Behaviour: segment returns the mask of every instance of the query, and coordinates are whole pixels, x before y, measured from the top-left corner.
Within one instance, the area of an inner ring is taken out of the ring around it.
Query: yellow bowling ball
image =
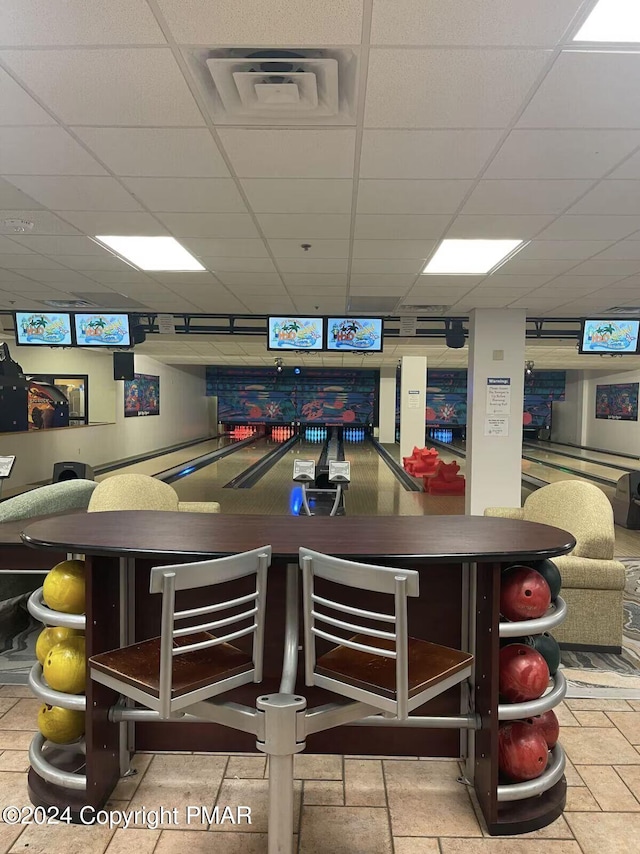
[[[44,628],[38,637],[36,644],[36,655],[39,663],[43,665],[46,657],[50,649],[56,644],[71,637],[83,636],[83,632],[78,629],[57,626]]]
[[[86,678],[85,637],[72,637],[53,646],[49,651],[44,661],[43,670],[44,677],[49,686],[55,690],[71,694],[77,694],[84,691]]]
[[[39,709],[37,721],[38,728],[44,737],[50,741],[59,744],[69,743],[77,739],[85,732],[85,712],[45,704]]]
[[[43,598],[48,607],[56,611],[74,614],[82,614],[85,610],[85,569],[84,562],[79,560],[65,560],[55,565],[46,576],[43,587]]]

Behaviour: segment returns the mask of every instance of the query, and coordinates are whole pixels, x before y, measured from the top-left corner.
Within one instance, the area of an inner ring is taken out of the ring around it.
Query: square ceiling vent
[[[208,100],[214,121],[219,124],[262,125],[282,125],[355,124],[356,76],[356,57],[353,50],[297,49],[269,49],[228,48],[211,50],[192,50],[187,56]]]

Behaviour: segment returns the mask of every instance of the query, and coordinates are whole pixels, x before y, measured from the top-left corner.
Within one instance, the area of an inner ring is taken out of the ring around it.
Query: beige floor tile
[[[5,731],[0,728],[0,749],[7,749],[24,750],[28,749],[34,734],[32,731]]]
[[[608,716],[604,712],[595,710],[596,711],[574,711],[574,715],[582,727],[612,727],[613,724]]]
[[[640,801],[640,764],[636,766],[614,766],[614,769],[631,791],[636,798]]]
[[[251,823],[233,824],[227,821],[211,826],[210,830],[216,832],[228,832],[266,833],[268,826],[268,781],[244,779],[240,780],[230,779],[224,779],[220,788],[216,804],[219,808],[220,816],[225,806],[229,806],[235,814],[236,808],[240,806],[245,806],[251,809]],[[300,808],[302,792],[302,782],[294,781],[294,827],[298,826]]]
[[[609,699],[587,698],[579,699],[566,699],[564,702],[569,709],[573,711],[630,711],[632,707],[629,701],[618,699]]]
[[[384,763],[385,778],[394,836],[429,836],[434,837],[457,836],[481,836],[481,830],[477,820],[466,788],[456,781],[459,771],[457,763],[436,761],[413,763],[389,761]]]
[[[609,712],[608,716],[614,724],[631,743],[635,745],[640,745],[640,711],[633,711],[631,712]]]
[[[567,789],[566,803],[565,812],[572,811],[600,811],[600,806],[588,788],[584,786],[569,786]]]
[[[640,804],[612,766],[598,765],[579,765],[577,769],[603,811],[621,811],[640,812]]]
[[[393,841],[395,854],[440,854],[440,849],[437,840],[433,839],[417,837],[394,837]]]
[[[579,722],[570,709],[563,703],[562,703],[554,708],[558,720],[561,727],[576,727],[580,726]]]
[[[37,714],[43,702],[37,699],[20,699],[14,703],[10,698],[7,702],[12,703],[11,708],[3,714],[0,720],[0,727],[4,730],[22,730],[37,731]]]
[[[304,780],[303,804],[308,805],[344,805],[344,786],[342,781],[328,781]]]
[[[0,822],[0,853],[8,852],[19,836],[25,829],[25,827],[20,825],[14,826],[8,825]],[[6,805],[5,801],[2,805]]]
[[[566,782],[569,787],[581,787],[586,785],[567,756],[566,760],[565,773]]]
[[[151,762],[130,804],[130,809],[139,809],[143,806],[148,809],[176,808],[179,822],[177,826],[167,826],[165,830],[184,828],[186,805],[205,806],[211,810],[216,800],[226,765],[226,757],[180,755],[156,755]],[[191,824],[191,830],[207,830],[207,824]]]
[[[387,806],[381,760],[345,760],[344,766],[345,796],[345,804],[349,806]]]
[[[0,697],[0,724],[3,716],[7,712],[18,702],[18,698],[4,697]]]
[[[124,829],[119,827],[116,831],[111,841],[106,850],[105,854],[133,854],[152,854],[161,834],[159,830],[136,829],[130,828]]]
[[[523,839],[519,837],[507,837],[509,838],[469,839],[441,839],[440,842],[442,854],[581,854],[579,844],[572,840],[545,840]]]
[[[4,771],[0,773],[0,805],[5,806],[15,806],[20,807],[30,805],[30,802],[27,791],[27,776],[22,772]]]
[[[136,754],[131,758],[130,767],[138,773],[120,778],[112,793],[112,798],[119,800],[131,800],[139,786],[153,758],[153,754]]]
[[[386,810],[368,807],[303,806],[300,834],[300,854],[391,854],[392,847]]]
[[[342,756],[336,755],[318,755],[301,753],[294,756],[294,778],[299,779],[342,780],[343,776],[342,760]]]
[[[267,834],[227,833],[224,837],[224,847],[213,847],[211,834],[188,832],[177,833],[171,832],[163,832],[153,854],[205,854],[248,854],[264,854],[267,850]]]
[[[64,854],[103,854],[115,830],[96,825],[90,826],[58,824],[54,825],[30,825],[25,828],[24,832],[9,851],[24,854],[54,854],[54,852],[64,852]]]
[[[26,772],[29,767],[28,751],[12,750],[5,750],[0,757],[0,771],[19,771]]]
[[[640,700],[630,700],[628,701],[627,701],[633,710],[640,711]]]
[[[256,755],[254,756],[231,756],[229,760],[225,774],[226,778],[234,778],[261,779],[264,777],[266,768],[266,755]]]
[[[584,854],[637,854],[640,835],[640,814],[617,813],[567,813],[567,819]]]
[[[561,734],[560,741],[568,756],[575,765],[586,764],[601,764],[605,765],[618,764],[640,764],[640,755],[617,729],[579,727],[581,728],[566,728]]]
[[[0,697],[27,698],[33,698],[33,693],[27,685],[4,685],[0,687]]]

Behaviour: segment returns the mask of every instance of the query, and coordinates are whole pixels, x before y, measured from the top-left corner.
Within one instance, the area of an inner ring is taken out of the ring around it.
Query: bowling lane
[[[615,484],[623,472],[618,469],[612,469],[603,463],[591,462],[585,459],[576,459],[556,452],[526,447],[523,450],[523,457],[531,458],[542,465],[549,464],[549,467],[560,466],[564,469],[568,469],[572,473],[589,478],[597,478]],[[597,480],[598,485],[606,485]]]
[[[530,440],[524,443],[525,453],[542,450],[562,455],[569,460],[579,459],[608,466],[619,466],[621,470],[626,471],[640,470],[640,460],[617,455],[613,452],[596,451],[573,447],[551,442]]]
[[[96,476],[95,480],[100,481],[118,474],[132,473],[145,474],[152,476],[171,468],[185,463],[226,446],[233,441],[227,436],[221,436],[203,441],[175,451],[157,455],[149,459],[123,466]]]

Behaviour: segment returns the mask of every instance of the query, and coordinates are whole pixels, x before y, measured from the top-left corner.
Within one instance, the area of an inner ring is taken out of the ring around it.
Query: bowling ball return
[[[343,455],[337,435],[332,435],[324,448],[317,466],[314,460],[294,460],[293,481],[302,485],[302,504],[299,515],[316,516],[338,516],[345,515],[344,493],[350,482],[350,463],[342,459]]]

